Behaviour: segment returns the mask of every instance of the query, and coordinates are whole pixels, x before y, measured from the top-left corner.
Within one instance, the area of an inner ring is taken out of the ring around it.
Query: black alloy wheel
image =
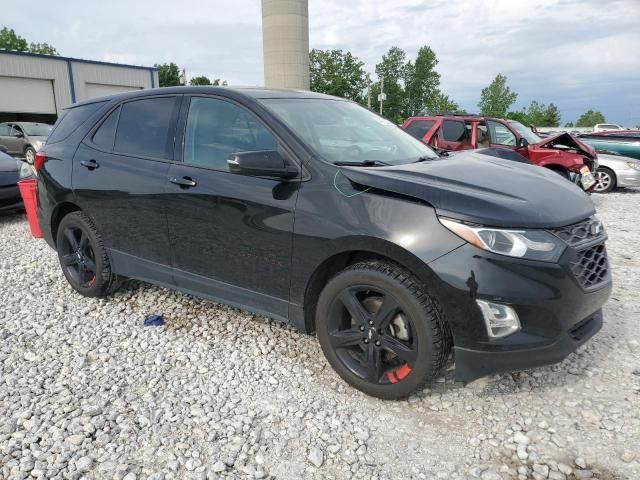
[[[351,372],[368,382],[380,385],[395,383],[403,379],[415,366],[418,348],[417,341],[412,335],[413,328],[411,320],[404,312],[398,301],[390,294],[373,285],[356,285],[342,291],[334,301],[331,308],[328,323],[330,341],[338,357]]]
[[[62,255],[62,264],[74,282],[83,288],[90,288],[96,283],[96,274],[97,268],[94,251],[90,244],[88,235],[80,228],[76,226],[69,226],[63,231],[62,242],[59,247]]]
[[[369,261],[352,265],[332,278],[325,287],[320,295],[316,309],[316,331],[326,358],[339,375],[351,385],[370,395],[388,399],[396,399],[406,397],[439,374],[448,357],[450,349],[450,333],[433,300],[415,277],[397,265],[380,261]]]
[[[90,297],[100,297],[108,295],[114,287],[116,278],[111,272],[109,257],[100,235],[91,219],[82,212],[78,211],[69,214],[63,218],[58,227],[56,241],[59,261],[66,279],[73,288],[83,295]]]

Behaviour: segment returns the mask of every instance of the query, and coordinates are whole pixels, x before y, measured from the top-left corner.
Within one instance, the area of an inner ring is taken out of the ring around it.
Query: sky
[[[499,73],[507,75],[509,87],[519,94],[513,110],[527,106],[532,100],[557,104],[562,114],[562,122],[574,121],[588,109],[600,110],[608,121],[630,126],[640,125],[640,0],[309,0],[310,48],[347,50],[364,62],[366,70],[373,73],[383,54],[392,46],[401,47],[412,60],[421,46],[429,45],[437,55],[442,90],[469,112],[476,112],[481,90]],[[186,69],[188,77],[200,75],[227,80],[230,85],[262,85],[263,78],[260,0],[217,0],[181,2],[160,0],[113,0],[98,3],[84,0],[59,0],[55,2],[22,0],[2,9],[1,26],[8,26],[29,41],[50,43],[64,56],[149,66],[172,61]]]

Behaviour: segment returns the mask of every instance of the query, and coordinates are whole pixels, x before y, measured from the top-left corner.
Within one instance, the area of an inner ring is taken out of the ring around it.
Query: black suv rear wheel
[[[316,311],[316,327],[319,340],[326,358],[339,375],[348,383],[367,394],[385,399],[397,399],[406,397],[439,374],[448,357],[450,348],[450,334],[433,301],[415,277],[397,265],[378,261],[369,261],[356,264],[345,269],[330,280],[320,295]]]
[[[59,259],[64,275],[71,286],[81,294],[90,297],[102,297],[108,295],[116,277],[112,274],[108,255],[101,238],[95,226],[89,217],[82,212],[78,211],[69,214],[63,218],[58,228],[56,245]]]

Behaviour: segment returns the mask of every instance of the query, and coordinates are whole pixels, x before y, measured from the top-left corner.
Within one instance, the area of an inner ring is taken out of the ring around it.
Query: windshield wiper
[[[360,162],[356,161],[337,161],[332,163],[338,166],[363,166],[367,167],[372,166],[388,166],[391,164],[378,160],[365,160]]]

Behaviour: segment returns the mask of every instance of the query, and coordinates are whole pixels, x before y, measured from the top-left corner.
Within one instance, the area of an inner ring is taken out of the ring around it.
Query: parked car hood
[[[579,222],[595,213],[593,203],[581,189],[556,173],[544,168],[486,156],[473,152],[464,152],[449,158],[387,167],[342,167],[342,173],[354,183],[380,190],[411,197],[424,201],[434,207],[438,214],[489,226],[520,228],[554,228]]]
[[[535,147],[544,148],[553,148],[562,150],[562,147],[574,149],[578,152],[592,159],[596,159],[596,152],[589,146],[571,135],[567,133],[561,133],[559,134],[544,138],[541,142],[534,144]]]

